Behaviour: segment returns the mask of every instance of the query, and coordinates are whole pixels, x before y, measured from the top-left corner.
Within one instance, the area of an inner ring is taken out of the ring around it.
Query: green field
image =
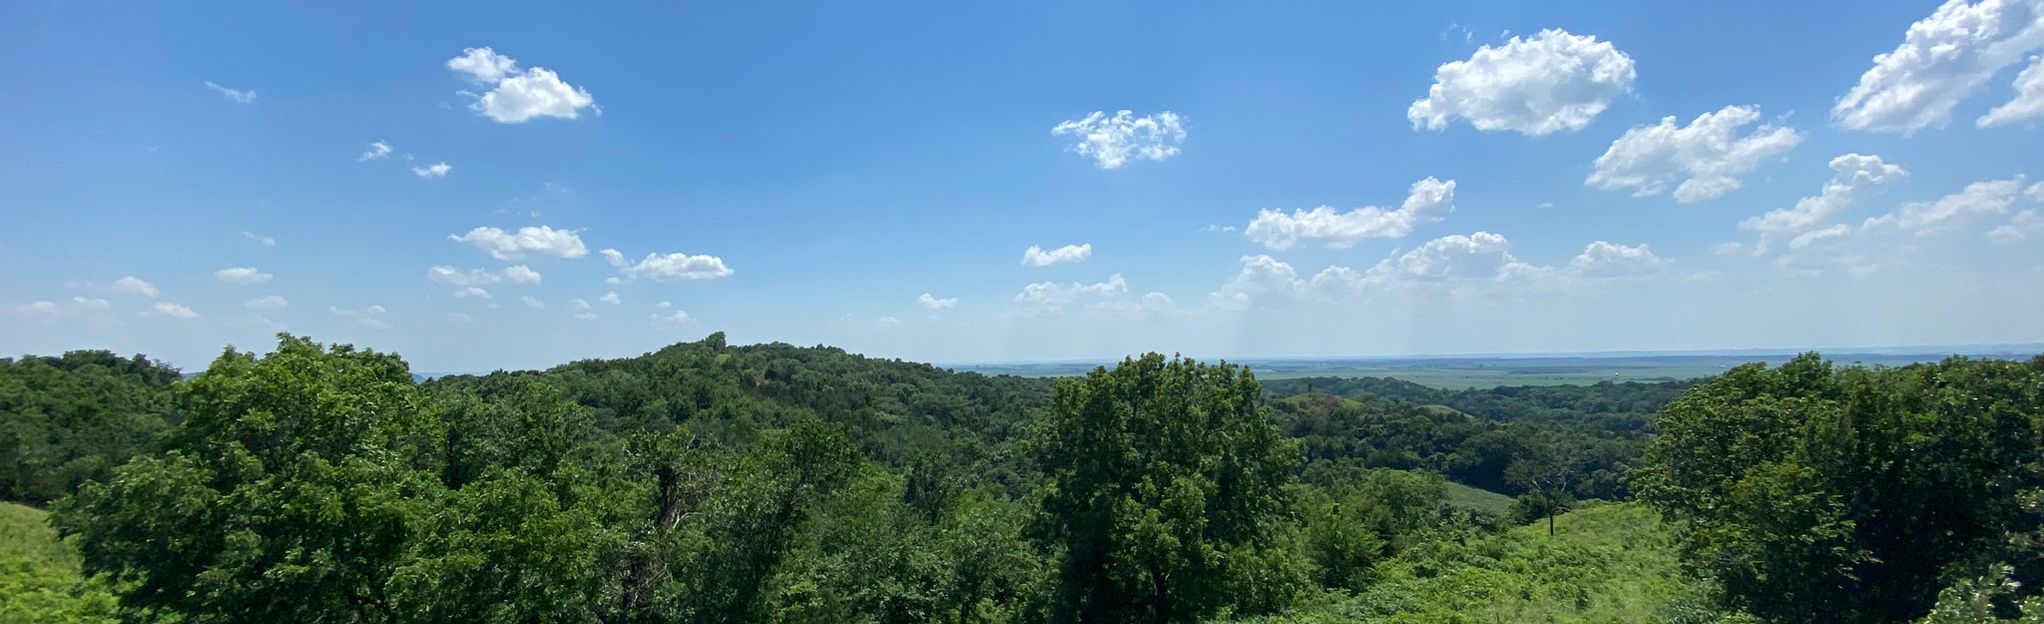
[[[1451,506],[1471,510],[1490,515],[1502,515],[1511,504],[1513,500],[1510,496],[1449,481],[1447,485],[1448,501]]]
[[[0,622],[71,623],[114,623],[114,598],[102,588],[82,582],[77,555],[58,539],[56,532],[45,522],[46,512],[18,504],[0,502]]]

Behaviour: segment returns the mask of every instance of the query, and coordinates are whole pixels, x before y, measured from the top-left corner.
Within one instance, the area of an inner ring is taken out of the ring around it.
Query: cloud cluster
[[[478,227],[463,235],[449,235],[449,240],[468,243],[487,252],[494,258],[501,260],[518,260],[529,254],[574,259],[585,257],[589,252],[578,234],[573,230],[557,229],[542,225],[522,227],[514,233],[493,227]]]
[[[1488,132],[1513,131],[1532,136],[1579,130],[1608,108],[1613,100],[1632,91],[1636,73],[1632,59],[1608,42],[1551,28],[1528,38],[1514,37],[1498,47],[1482,46],[1469,59],[1440,65],[1427,96],[1416,101],[1408,108],[1408,118],[1415,129],[1444,130],[1455,117],[1465,119],[1476,129]]]
[[[629,278],[645,278],[657,281],[717,279],[731,276],[735,273],[720,257],[702,254],[692,255],[680,252],[664,254],[650,253],[636,265],[623,266],[622,254],[616,256],[612,263],[622,266],[622,272]],[[605,256],[611,259],[613,250],[605,250]]]
[[[1061,122],[1052,129],[1053,136],[1073,135],[1079,139],[1069,148],[1080,155],[1094,158],[1101,169],[1117,169],[1125,165],[1130,159],[1160,161],[1177,155],[1186,135],[1180,116],[1170,111],[1135,118],[1132,111],[1123,109],[1111,116],[1098,110],[1082,118]]]
[[[1409,235],[1417,225],[1440,221],[1454,209],[1455,180],[1442,181],[1429,177],[1413,183],[1405,200],[1397,210],[1370,206],[1341,213],[1327,206],[1287,213],[1266,208],[1242,230],[1249,239],[1277,252],[1287,250],[1299,244],[1316,244],[1331,248],[1349,248],[1366,238],[1399,238]]]
[[[1910,134],[1927,127],[1944,127],[1956,105],[1976,93],[2001,70],[2023,61],[2027,53],[2044,47],[2044,0],[1948,0],[1931,15],[1910,25],[1899,47],[1876,56],[1857,84],[1834,104],[1830,116],[1841,127],[1856,130]],[[2032,66],[2018,81],[2022,96],[1976,120],[1983,127],[2008,123],[2044,112],[2044,104],[2037,101],[2037,90],[2021,86],[2044,80],[2044,71]]]
[[[1676,116],[1663,117],[1657,125],[1634,127],[1615,141],[1594,163],[1594,170],[1584,182],[1588,187],[1605,190],[1631,190],[1636,198],[1658,195],[1674,185],[1674,199],[1685,204],[1717,198],[1741,186],[1740,178],[1764,161],[1783,154],[1800,143],[1803,137],[1793,129],[1763,124],[1741,137],[1740,130],[1760,119],[1758,108],[1749,106],[1728,106],[1718,111],[1702,114],[1685,126],[1678,126]]]
[[[1090,243],[1074,245],[1068,245],[1047,251],[1038,246],[1032,245],[1025,250],[1022,260],[1022,265],[1034,267],[1043,267],[1061,263],[1076,262],[1083,261],[1090,257],[1092,250]]]
[[[1755,249],[1755,253],[1766,253],[1769,241],[1798,234],[1822,224],[1835,215],[1857,203],[1879,194],[1908,177],[1908,172],[1899,166],[1884,162],[1879,156],[1850,153],[1833,158],[1829,164],[1834,174],[1824,185],[1818,195],[1802,197],[1791,208],[1777,209],[1742,221],[1738,228],[1758,233],[1762,239]]]
[[[539,67],[520,69],[516,60],[486,47],[465,49],[462,55],[447,61],[446,66],[451,70],[464,74],[471,82],[489,87],[488,91],[476,97],[469,107],[472,111],[501,123],[514,124],[523,123],[537,117],[577,119],[582,109],[595,107],[593,96],[585,89],[565,83],[555,72]]]
[[[1098,299],[1124,296],[1128,291],[1127,282],[1118,272],[1104,281],[1090,284],[1078,283],[1039,282],[1026,285],[1013,299],[1017,302],[1044,309],[1056,310],[1086,299]]]
[[[267,282],[273,278],[273,274],[261,271],[253,267],[230,267],[215,271],[214,275],[217,280],[224,282],[238,284],[259,284]]]
[[[940,298],[934,297],[931,293],[925,292],[918,297],[917,301],[920,306],[926,309],[935,310],[954,308],[958,302],[958,298]]]

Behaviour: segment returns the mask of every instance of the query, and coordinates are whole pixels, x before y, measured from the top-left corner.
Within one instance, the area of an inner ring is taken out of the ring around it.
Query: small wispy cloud
[[[205,81],[204,85],[210,90],[217,92],[227,99],[242,104],[249,104],[256,100],[258,94],[253,90],[246,90],[230,88],[210,81]]]

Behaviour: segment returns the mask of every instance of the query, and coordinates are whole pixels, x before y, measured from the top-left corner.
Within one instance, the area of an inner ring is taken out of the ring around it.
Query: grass
[[[1371,624],[1503,624],[1526,622],[1586,624],[1645,622],[1723,622],[1706,604],[1706,585],[1682,573],[1672,532],[1651,510],[1630,503],[1594,505],[1557,517],[1555,536],[1547,535],[1545,523],[1512,528],[1497,534],[1466,540],[1441,540],[1414,548],[1376,566],[1377,580],[1358,595],[1332,594],[1278,616],[1244,620],[1242,624],[1325,624],[1355,622]]]
[[[1447,485],[1448,501],[1451,506],[1475,511],[1489,515],[1502,515],[1513,501],[1511,496],[1449,481]]]
[[[115,598],[102,587],[83,581],[77,554],[59,539],[55,531],[47,524],[45,511],[17,504],[0,502],[0,622],[75,623],[115,623]]]

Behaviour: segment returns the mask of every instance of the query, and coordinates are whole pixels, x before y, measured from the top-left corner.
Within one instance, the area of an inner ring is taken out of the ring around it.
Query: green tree
[[[1639,496],[1672,518],[1688,521],[1687,548],[1693,559],[1721,583],[1732,603],[1766,619],[1785,622],[1887,622],[1914,619],[1927,613],[1955,571],[1983,576],[1990,561],[2014,560],[2012,580],[2034,587],[2039,573],[2036,557],[2008,547],[2037,525],[2035,514],[2024,511],[2024,496],[2044,483],[2044,357],[2026,363],[1960,359],[1896,368],[1836,368],[1810,353],[1771,370],[1758,364],[1736,368],[1671,403],[1655,421],[1662,434],[1652,442],[1632,481]]]
[[[180,614],[191,622],[248,621],[396,622],[401,615],[385,584],[403,562],[409,539],[426,523],[424,517],[437,491],[439,423],[421,410],[409,370],[398,357],[341,346],[325,348],[306,339],[282,335],[275,351],[262,357],[229,349],[204,373],[178,386],[176,401],[186,420],[171,434],[167,454],[140,458],[116,470],[108,481],[90,484],[55,508],[54,525],[77,540],[87,573],[109,574],[127,608]]]
[[[1034,449],[1036,461],[1051,483],[1040,520],[1044,537],[1064,551],[1054,617],[1070,622],[1186,622],[1230,608],[1245,612],[1268,611],[1286,602],[1303,581],[1303,565],[1296,565],[1278,539],[1292,512],[1287,489],[1301,452],[1269,422],[1256,379],[1245,369],[1150,354],[1059,383],[1052,408]]]

